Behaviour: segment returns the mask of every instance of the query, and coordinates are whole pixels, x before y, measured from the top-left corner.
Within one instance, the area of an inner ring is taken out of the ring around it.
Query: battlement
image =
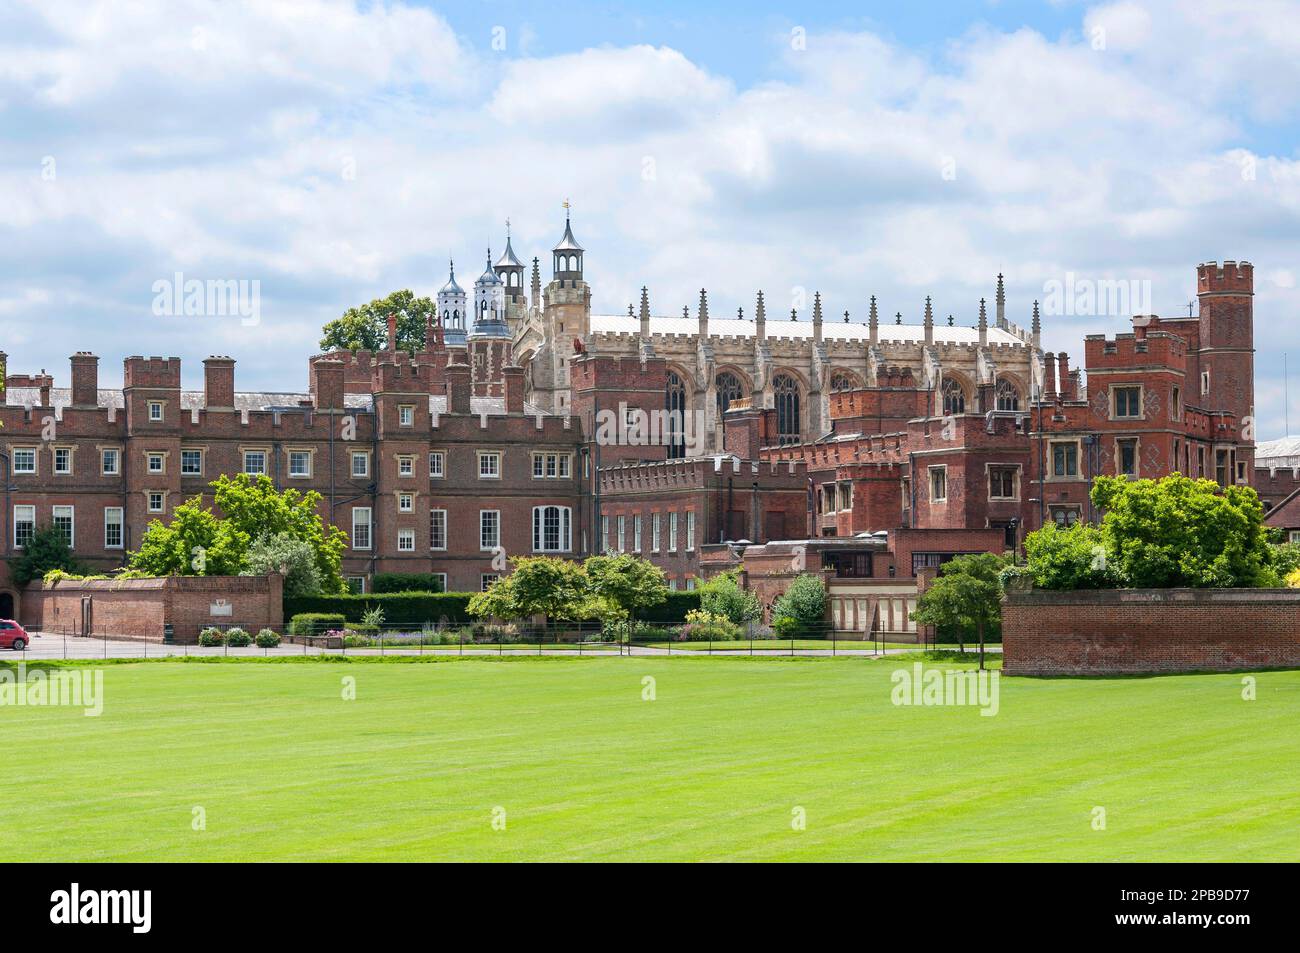
[[[1188,342],[1180,335],[1169,331],[1153,330],[1154,324],[1147,324],[1134,333],[1117,334],[1111,339],[1102,334],[1085,335],[1085,366],[1088,371],[1142,366],[1161,365],[1174,370],[1185,371],[1188,352]]]
[[[1238,262],[1226,259],[1221,265],[1213,261],[1197,265],[1197,283],[1198,295],[1213,294],[1253,294],[1253,265],[1246,261]]]
[[[133,387],[179,389],[181,385],[181,361],[179,357],[164,358],[156,356],[146,358],[141,356],[131,356],[124,359],[124,389]]]

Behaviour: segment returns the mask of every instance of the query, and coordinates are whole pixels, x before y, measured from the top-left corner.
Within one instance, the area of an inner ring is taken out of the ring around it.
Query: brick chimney
[[[98,375],[98,357],[88,352],[77,352],[70,358],[71,372],[71,404],[75,407],[97,407]]]
[[[507,413],[511,414],[518,413],[522,414],[524,409],[524,368],[514,365],[507,365],[502,370],[504,381],[505,408]]]
[[[1049,397],[1054,398],[1057,392],[1056,375],[1056,356],[1050,352],[1045,352],[1043,357],[1044,363],[1044,374],[1043,393],[1044,397]]]
[[[51,375],[50,377],[43,368],[38,380],[40,400],[39,405],[44,408],[52,406],[50,398],[53,380]]]
[[[315,407],[320,410],[344,408],[345,378],[345,366],[343,361],[333,358],[321,358],[312,363],[312,389],[315,399]]]
[[[390,314],[387,319],[387,350],[393,352],[397,352],[397,323],[398,319],[396,314]]]
[[[204,359],[205,395],[205,408],[234,408],[234,359],[228,356],[214,356]]]
[[[470,368],[468,364],[462,363],[454,363],[448,365],[445,372],[447,383],[448,402],[447,407],[449,413],[460,414],[469,414],[471,410],[471,393]]]
[[[1070,391],[1070,382],[1069,359],[1067,352],[1060,352],[1058,356],[1058,376],[1060,388],[1060,392],[1063,398],[1067,400],[1071,400],[1075,397]]]

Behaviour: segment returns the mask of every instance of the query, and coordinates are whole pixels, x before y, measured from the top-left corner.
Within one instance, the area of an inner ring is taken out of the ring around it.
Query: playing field
[[[0,707],[6,750],[0,780],[0,860],[984,860],[1298,860],[1300,851],[1300,672],[1260,673],[1256,701],[1243,700],[1241,675],[1085,680],[1002,679],[997,716],[981,716],[977,707],[894,706],[890,674],[913,661],[894,659],[561,658],[400,662],[145,663],[104,667],[104,712],[93,718],[74,708]],[[1095,807],[1105,810],[1105,830],[1094,830]],[[355,678],[355,700],[345,700],[346,678]],[[644,700],[646,675],[653,677],[654,700]]]

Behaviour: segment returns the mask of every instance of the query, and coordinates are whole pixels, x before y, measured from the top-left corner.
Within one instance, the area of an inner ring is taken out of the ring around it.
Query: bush
[[[281,639],[279,635],[268,628],[263,628],[258,633],[255,639],[256,646],[263,648],[270,648],[277,647],[280,643]]]
[[[407,592],[430,593],[440,593],[444,591],[441,580],[437,575],[430,573],[406,573],[387,572],[375,574],[373,578],[373,592],[377,594]]]
[[[247,631],[237,627],[233,627],[225,632],[225,642],[227,646],[234,647],[248,647],[252,642],[252,638]]]
[[[197,640],[199,645],[208,647],[224,645],[225,637],[221,630],[213,627],[202,629]]]
[[[819,576],[804,574],[795,578],[785,592],[776,602],[773,609],[772,626],[782,638],[815,637],[825,637],[829,627],[826,621],[826,592],[824,583]]]
[[[679,625],[685,622],[686,615],[689,611],[701,608],[701,594],[699,590],[670,590],[664,602],[645,614],[644,621],[659,625]]]
[[[472,621],[466,610],[469,601],[475,593],[449,593],[399,592],[395,593],[287,598],[284,602],[285,615],[290,617],[308,613],[323,613],[342,616],[345,622],[360,622],[366,611],[380,606],[383,610],[386,622],[392,625],[416,627],[425,622],[445,621],[456,625]]]
[[[317,562],[317,552],[311,543],[288,533],[264,534],[251,543],[246,554],[244,574],[258,576],[284,570],[283,595],[287,597],[318,595],[321,591],[321,577]]]
[[[288,628],[288,634],[296,636],[305,636],[312,635],[327,629],[342,629],[347,621],[344,615],[340,613],[304,612],[292,615]]]
[[[678,632],[678,640],[695,642],[704,641],[733,641],[739,638],[741,631],[740,627],[723,616],[710,613],[703,610],[694,610],[687,613],[686,622]]]
[[[1036,586],[1044,589],[1063,590],[1108,588],[1120,584],[1111,568],[1102,531],[1099,527],[1081,522],[1064,529],[1051,522],[1031,533],[1025,539],[1028,572]]]
[[[710,580],[699,590],[700,600],[700,608],[716,616],[721,616],[738,625],[742,625],[759,619],[762,614],[762,608],[755,593],[741,588],[737,583],[733,575],[728,573],[720,575]]]

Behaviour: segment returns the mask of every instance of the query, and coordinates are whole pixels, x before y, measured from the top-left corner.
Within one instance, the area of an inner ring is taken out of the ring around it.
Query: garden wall
[[[165,624],[172,624],[176,642],[194,643],[201,628],[213,625],[226,628],[237,624],[255,634],[263,626],[282,633],[282,576],[274,573],[266,576],[238,576],[174,577],[116,580],[61,580],[50,583],[32,583],[23,591],[21,624],[33,631],[162,642]]]
[[[1002,614],[1004,673],[1024,675],[1150,673],[1300,667],[1300,589],[1258,589],[1077,590],[1068,592],[1033,589],[1006,593]]]

